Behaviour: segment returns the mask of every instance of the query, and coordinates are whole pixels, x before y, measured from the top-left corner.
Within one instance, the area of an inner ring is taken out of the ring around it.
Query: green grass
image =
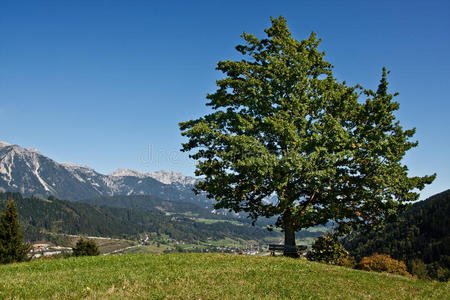
[[[83,298],[110,298],[181,299],[272,299],[276,298],[307,299],[448,299],[450,292],[449,283],[429,282],[397,276],[360,271],[310,262],[304,260],[279,257],[259,257],[218,254],[184,254],[150,255],[128,255],[89,257],[35,261],[25,263],[5,265],[0,266],[0,299],[11,298],[47,298],[60,299]]]

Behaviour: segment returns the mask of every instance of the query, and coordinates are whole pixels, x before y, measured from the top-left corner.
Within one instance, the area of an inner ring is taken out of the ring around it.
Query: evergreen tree
[[[5,263],[18,262],[23,261],[27,259],[27,255],[30,249],[30,245],[23,242],[23,235],[21,231],[18,219],[18,215],[15,203],[13,200],[8,200],[6,206],[5,211],[0,214],[0,263]]]
[[[413,190],[422,188],[434,180],[435,175],[420,177],[408,177],[408,169],[401,161],[407,151],[418,144],[410,139],[416,130],[404,130],[397,121],[394,113],[400,106],[388,92],[387,71],[383,69],[381,81],[376,92],[359,86],[351,87],[333,77],[331,64],[324,60],[324,53],[318,50],[320,41],[313,32],[307,40],[298,41],[292,37],[284,17],[272,19],[272,26],[265,30],[268,38],[260,39],[251,34],[243,33],[245,44],[235,47],[244,58],[239,61],[219,61],[217,68],[225,74],[224,78],[217,81],[218,88],[215,93],[206,95],[213,112],[201,118],[180,123],[181,134],[189,139],[181,149],[191,153],[191,157],[197,160],[196,175],[204,177],[196,186],[196,192],[203,192],[217,201],[214,207],[246,212],[253,218],[279,216],[276,225],[285,231],[285,245],[295,245],[295,232],[315,225],[324,224],[331,220],[338,224],[338,233],[345,233],[355,228],[381,225],[385,219],[396,215],[405,202],[417,200],[419,195]],[[275,194],[279,200],[275,203],[266,202],[266,198]]]
[[[97,245],[95,241],[82,238],[80,238],[77,243],[75,247],[73,249],[73,255],[76,256],[96,256],[100,254],[100,252]]]

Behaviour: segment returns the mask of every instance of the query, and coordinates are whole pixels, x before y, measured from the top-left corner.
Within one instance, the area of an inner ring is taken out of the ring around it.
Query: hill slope
[[[449,283],[431,282],[384,274],[365,272],[301,260],[278,257],[264,257],[210,254],[170,254],[166,255],[130,255],[89,257],[38,261],[0,266],[0,298],[52,298],[56,299],[81,298],[94,298],[185,299],[364,299],[445,299],[450,294]]]
[[[368,256],[374,253],[383,253],[391,255],[392,257],[406,262],[411,272],[421,276],[426,276],[425,271],[429,277],[446,281],[450,278],[450,190],[435,195],[423,201],[418,202],[412,205],[397,222],[387,225],[385,229],[379,233],[357,234],[351,236],[344,240],[344,245],[358,260],[364,256]]]

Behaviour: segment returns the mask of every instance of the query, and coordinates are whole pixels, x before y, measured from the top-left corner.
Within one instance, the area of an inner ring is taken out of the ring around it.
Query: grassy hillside
[[[444,299],[450,295],[449,283],[429,282],[384,274],[372,273],[294,259],[278,257],[259,257],[217,254],[171,254],[169,255],[130,255],[89,257],[38,261],[0,266],[0,298],[16,297],[21,298],[46,298],[65,299],[85,297],[92,298],[146,298],[156,299],[169,298],[198,299],[234,298],[255,299],[291,298],[304,299],[359,299],[363,298],[380,299]]]

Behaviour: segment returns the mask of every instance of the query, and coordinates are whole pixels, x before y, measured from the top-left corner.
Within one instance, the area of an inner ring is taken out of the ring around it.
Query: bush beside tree
[[[349,267],[354,267],[354,259],[350,255],[348,251],[343,247],[339,241],[336,236],[330,233],[326,233],[316,239],[312,247],[312,250],[307,253],[307,259],[312,261],[323,262],[331,264]]]

